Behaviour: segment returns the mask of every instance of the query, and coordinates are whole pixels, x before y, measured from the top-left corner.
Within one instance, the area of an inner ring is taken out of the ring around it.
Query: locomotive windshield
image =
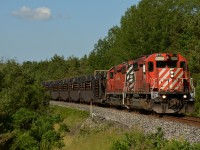
[[[177,61],[156,61],[156,67],[159,68],[167,68],[165,67],[172,68],[176,68],[177,66]]]

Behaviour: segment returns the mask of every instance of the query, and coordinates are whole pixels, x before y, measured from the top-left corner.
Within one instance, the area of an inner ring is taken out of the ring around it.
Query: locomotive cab
[[[190,111],[194,108],[190,108],[190,104],[192,99],[194,99],[192,97],[193,87],[191,83],[191,79],[189,78],[189,74],[187,65],[187,61],[184,57],[179,54],[154,54],[149,57],[146,60],[147,69],[146,70],[146,78],[147,78],[146,82],[148,82],[150,87],[150,90],[151,100],[153,100],[155,104],[154,109],[156,112],[165,113],[171,113],[178,112],[176,113],[185,112],[192,112]],[[162,105],[162,109],[157,109],[156,104]],[[192,107],[194,105],[192,104],[191,104]]]

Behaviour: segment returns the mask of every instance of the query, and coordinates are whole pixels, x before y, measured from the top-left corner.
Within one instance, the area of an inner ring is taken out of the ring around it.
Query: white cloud
[[[49,8],[45,7],[41,7],[34,9],[28,8],[30,7],[23,6],[23,7],[16,11],[14,11],[13,10],[12,15],[17,17],[20,18],[27,20],[47,20],[51,18],[52,14],[51,15],[51,10]]]

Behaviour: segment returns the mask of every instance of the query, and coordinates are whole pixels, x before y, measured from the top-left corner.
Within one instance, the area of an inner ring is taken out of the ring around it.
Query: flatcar
[[[163,53],[155,53],[122,63],[112,67],[108,70],[96,70],[93,75],[84,76],[54,81],[43,82],[43,84],[51,96],[52,100],[59,100],[90,103],[91,99],[95,103],[127,107],[127,108],[132,109],[146,110],[158,113],[189,113],[194,111],[195,89],[193,85],[193,81],[189,73],[187,60],[181,54]]]

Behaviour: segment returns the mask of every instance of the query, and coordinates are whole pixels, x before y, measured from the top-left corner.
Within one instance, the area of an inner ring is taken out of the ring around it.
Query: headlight
[[[183,98],[186,99],[187,97],[187,95],[183,95]]]
[[[165,99],[166,99],[166,95],[162,95],[162,98]]]
[[[170,75],[172,79],[174,76],[174,71],[170,71]]]

